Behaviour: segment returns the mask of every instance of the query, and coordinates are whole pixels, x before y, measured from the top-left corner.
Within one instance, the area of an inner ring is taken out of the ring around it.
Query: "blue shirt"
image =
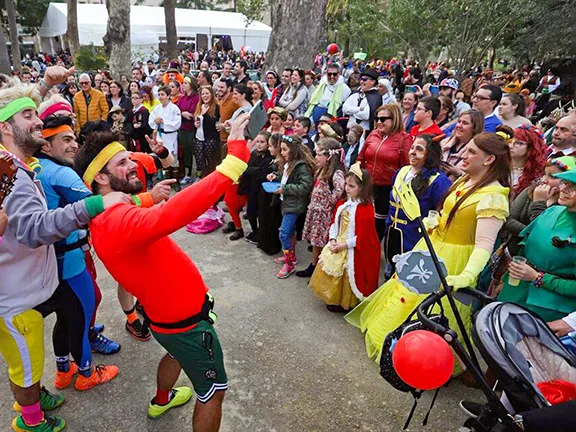
[[[72,168],[60,164],[52,159],[48,159],[43,155],[39,160],[42,167],[39,177],[46,196],[47,204],[49,209],[55,209],[60,208],[83,199],[92,195],[91,191],[88,189],[79,176]],[[64,257],[58,257],[59,274],[61,279],[69,279],[81,273],[86,267],[85,263],[84,252],[80,247],[64,254]],[[55,246],[75,243],[79,237],[79,231],[74,231],[64,240],[58,242]]]

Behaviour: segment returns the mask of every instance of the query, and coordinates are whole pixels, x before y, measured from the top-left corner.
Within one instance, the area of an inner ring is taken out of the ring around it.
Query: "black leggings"
[[[216,139],[210,139],[202,141],[195,138],[192,149],[196,160],[197,170],[201,172],[203,176],[206,176],[214,171],[216,166],[215,159],[215,154],[220,150],[220,141]]]
[[[94,288],[88,273],[84,269],[84,272],[68,281],[63,279],[51,298],[34,308],[45,317],[55,312],[57,317],[52,336],[55,357],[64,357],[71,354],[81,370],[92,365],[92,356],[90,343],[88,339],[88,333],[94,308]]]
[[[376,216],[376,222],[375,220],[376,229],[380,242],[382,241],[385,235],[386,227],[386,219],[388,214],[390,203],[390,193],[392,189],[392,186],[380,186],[374,185],[374,204]]]

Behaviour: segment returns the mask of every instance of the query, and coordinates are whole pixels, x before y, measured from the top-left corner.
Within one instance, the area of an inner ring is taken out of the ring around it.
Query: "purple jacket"
[[[194,95],[188,96],[183,94],[178,101],[177,104],[181,112],[187,111],[192,114],[194,114],[197,105],[199,101],[199,95]],[[183,115],[182,117],[181,131],[182,130],[192,131],[195,130],[194,121],[192,118],[191,120],[185,119]]]

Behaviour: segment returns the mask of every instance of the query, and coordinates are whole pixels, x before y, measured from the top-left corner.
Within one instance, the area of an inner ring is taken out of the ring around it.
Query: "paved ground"
[[[342,319],[342,315],[330,313],[308,290],[305,281],[294,276],[282,282],[274,277],[277,267],[270,258],[243,240],[233,243],[219,232],[204,236],[195,236],[182,230],[173,236],[195,261],[215,296],[219,319],[216,326],[223,345],[231,388],[226,397],[222,428],[224,432],[400,431],[412,404],[411,396],[396,391],[379,376],[377,365],[366,357],[362,335]],[[154,393],[156,365],[164,351],[154,340],[143,343],[133,340],[124,329],[124,318],[116,299],[116,284],[99,264],[99,281],[104,297],[97,320],[107,325],[105,334],[122,343],[122,351],[111,357],[95,356],[98,363],[112,362],[120,366],[120,375],[112,382],[84,393],[71,389],[63,391],[68,401],[57,412],[68,421],[70,431],[136,432],[141,431],[192,431],[192,404],[170,413],[160,420],[148,420],[146,416],[147,403]],[[465,419],[456,405],[462,397],[482,397],[476,392],[456,383],[441,391],[427,428],[420,425],[429,404],[430,395],[424,395],[411,426],[410,431],[457,431]],[[14,415],[11,409],[12,400],[6,383],[0,401],[0,429],[5,432]],[[47,330],[45,384],[51,389],[55,368],[49,334]],[[310,255],[303,246],[299,252],[300,267],[307,265]],[[5,366],[0,358],[0,382],[7,383]],[[189,385],[186,375],[181,375],[179,385]],[[46,321],[46,329],[53,327],[53,316]]]

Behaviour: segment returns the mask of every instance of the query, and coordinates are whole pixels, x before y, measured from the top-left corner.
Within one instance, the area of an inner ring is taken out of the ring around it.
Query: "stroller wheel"
[[[459,404],[461,409],[465,412],[465,414],[472,418],[476,419],[479,415],[483,406],[482,404],[475,402],[465,400],[461,400]]]

